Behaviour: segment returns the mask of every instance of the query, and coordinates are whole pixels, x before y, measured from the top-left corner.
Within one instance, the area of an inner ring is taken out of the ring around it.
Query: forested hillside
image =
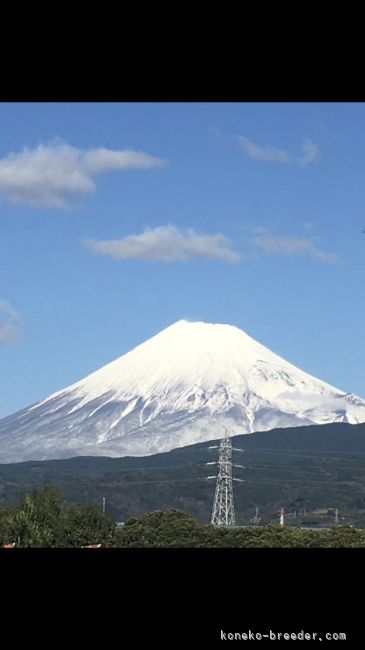
[[[237,524],[250,525],[258,511],[257,524],[278,523],[280,507],[284,505],[287,525],[327,526],[334,523],[337,508],[339,522],[365,528],[365,425],[331,424],[322,426],[286,429],[235,437],[233,441],[234,446],[245,450],[244,454],[237,453],[235,461],[245,466],[244,470],[236,469],[236,475],[244,480],[243,484],[235,484],[235,503]],[[16,504],[25,492],[40,487],[46,483],[58,487],[69,505],[80,506],[91,502],[101,509],[103,496],[106,500],[106,511],[120,522],[154,510],[178,509],[189,513],[203,523],[210,521],[215,482],[206,478],[216,472],[216,466],[206,467],[207,462],[217,460],[217,449],[207,449],[212,443],[204,443],[148,457],[111,459],[107,458],[85,457],[63,460],[0,465],[0,505]]]

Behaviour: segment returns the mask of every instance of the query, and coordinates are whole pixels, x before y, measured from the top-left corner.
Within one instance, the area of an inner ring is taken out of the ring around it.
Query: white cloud
[[[20,329],[20,318],[18,314],[11,306],[7,301],[0,300],[0,345],[10,343],[15,341],[18,337]]]
[[[191,229],[184,231],[172,225],[168,225],[146,230],[141,234],[130,235],[118,240],[101,241],[87,240],[83,243],[89,251],[95,254],[108,256],[114,259],[135,259],[159,262],[169,262],[186,261],[196,259],[215,259],[230,263],[234,263],[240,261],[240,255],[231,249],[231,241],[221,234],[207,235],[200,234]]]
[[[307,167],[318,160],[320,152],[319,151],[319,147],[308,138],[303,141],[300,149],[300,153],[295,156],[290,154],[287,150],[274,148],[263,147],[258,145],[244,136],[238,136],[237,141],[240,146],[250,158],[260,161],[275,163],[297,164],[303,168]]]
[[[251,239],[251,244],[264,250],[269,253],[288,255],[293,255],[308,256],[325,263],[336,264],[341,262],[340,257],[332,253],[327,253],[321,250],[310,240],[292,237],[268,235],[269,236],[261,236]]]
[[[319,149],[318,145],[314,144],[310,139],[306,139],[303,143],[301,149],[301,153],[298,158],[299,165],[304,168],[318,160],[319,156]]]
[[[151,169],[163,166],[164,161],[145,153],[129,150],[115,151],[104,148],[81,150],[65,144],[56,143],[45,146],[41,145],[34,149],[25,149],[20,153],[11,153],[5,158],[0,159],[0,194],[15,202],[22,202],[46,208],[67,208],[71,200],[84,195],[92,193],[95,189],[94,177],[104,172],[129,170],[134,169]]]
[[[259,161],[271,162],[288,163],[290,159],[289,153],[285,150],[273,148],[261,147],[253,142],[244,136],[238,136],[238,143],[244,150],[247,155],[252,158]]]
[[[149,169],[162,166],[164,162],[163,160],[153,157],[148,154],[137,152],[131,150],[115,151],[104,148],[100,148],[87,151],[83,154],[85,168],[90,173],[100,173],[108,171],[134,169]]]

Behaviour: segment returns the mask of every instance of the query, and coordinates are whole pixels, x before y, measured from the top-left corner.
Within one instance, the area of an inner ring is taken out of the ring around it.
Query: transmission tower
[[[232,463],[232,450],[243,452],[243,450],[233,448],[230,437],[226,437],[221,440],[219,447],[215,446],[209,447],[209,449],[219,448],[219,458],[218,463],[215,461],[207,463],[207,465],[218,464],[218,476],[212,476],[207,479],[217,478],[211,520],[211,524],[217,526],[235,526],[235,518],[233,492],[233,480],[244,482],[240,479],[232,478],[232,467],[244,467],[241,465],[236,465]]]

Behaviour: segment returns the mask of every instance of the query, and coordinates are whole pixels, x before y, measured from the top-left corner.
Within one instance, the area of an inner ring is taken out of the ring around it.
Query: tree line
[[[107,545],[111,543],[115,529],[115,522],[113,518],[103,514],[95,504],[87,505],[79,508],[66,504],[59,490],[51,486],[45,486],[39,490],[34,490],[24,495],[19,505],[0,508],[0,545],[4,546],[49,548],[54,547],[80,547],[93,544]]]
[[[233,548],[264,547],[269,548],[288,547],[365,547],[365,531],[352,528],[348,526],[334,526],[329,530],[312,531],[294,527],[282,528],[276,525],[226,528],[199,523],[193,516],[179,510],[156,511],[148,513],[139,518],[128,519],[122,526],[118,526],[114,518],[102,512],[101,508],[94,504],[77,507],[66,504],[58,488],[45,486],[41,489],[31,491],[23,496],[19,505],[0,507],[0,546],[20,548],[30,547],[41,548],[77,548],[90,546],[123,548],[132,547],[192,547],[207,548],[212,547]]]

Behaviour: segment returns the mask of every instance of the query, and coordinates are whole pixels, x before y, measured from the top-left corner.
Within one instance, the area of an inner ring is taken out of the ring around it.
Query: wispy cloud
[[[298,162],[300,166],[304,168],[318,160],[319,156],[319,149],[318,145],[314,144],[310,139],[306,139],[303,143],[301,148],[301,152],[298,157]]]
[[[117,260],[128,259],[136,259],[155,262],[165,262],[169,263],[197,259],[214,259],[230,263],[240,262],[240,255],[232,249],[230,240],[222,234],[206,235],[198,233],[191,229],[183,230],[172,225],[168,225],[146,230],[140,234],[127,236],[118,240],[101,241],[85,240],[84,244],[87,249],[94,254],[107,256]]]
[[[86,150],[81,150],[59,142],[48,145],[41,145],[33,149],[25,149],[19,153],[11,153],[7,157],[0,159],[0,194],[14,202],[22,202],[46,208],[68,208],[71,200],[92,193],[95,189],[94,177],[102,173],[114,171],[122,171],[135,169],[144,170],[157,168],[163,166],[165,161],[145,153],[128,150],[112,150],[104,148],[97,148]]]
[[[285,255],[308,256],[316,259],[324,263],[337,264],[341,262],[341,260],[339,256],[333,253],[327,253],[318,248],[312,241],[308,239],[285,236],[266,235],[252,238],[250,241],[251,244],[264,250],[269,253]]]
[[[319,147],[309,139],[305,139],[301,146],[299,154],[292,154],[285,149],[273,148],[261,146],[257,144],[245,136],[238,136],[236,140],[241,148],[245,151],[246,155],[255,160],[264,162],[275,163],[296,164],[303,168],[305,168],[317,161],[319,157]]]
[[[11,343],[16,341],[19,335],[20,331],[20,317],[7,301],[0,300],[0,345]]]
[[[289,153],[283,149],[269,148],[260,146],[255,143],[244,136],[238,136],[237,140],[239,144],[243,149],[248,156],[256,160],[261,161],[269,162],[288,163],[290,159]]]

